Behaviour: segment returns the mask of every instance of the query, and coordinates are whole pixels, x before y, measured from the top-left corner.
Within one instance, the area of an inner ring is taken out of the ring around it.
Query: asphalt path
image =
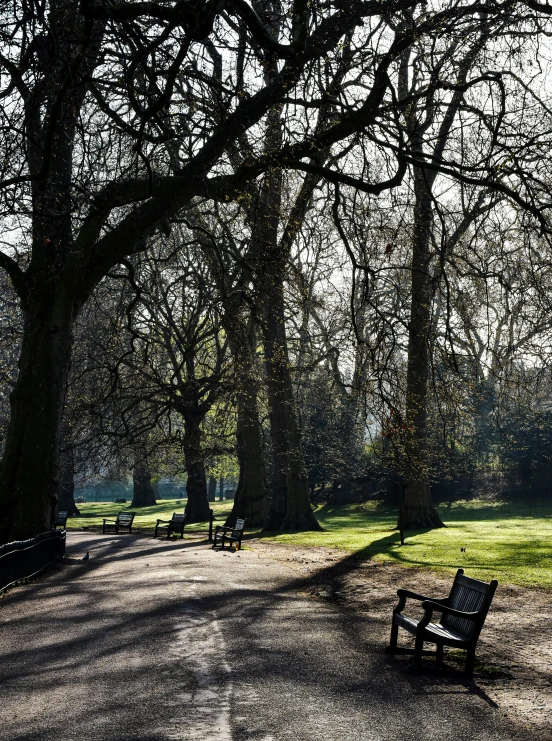
[[[205,543],[191,540],[160,541],[139,536],[68,533],[68,558],[64,565],[24,587],[11,590],[0,601],[0,741],[284,741],[414,741],[432,739],[443,741],[528,741],[474,683],[461,683],[443,678],[412,676],[403,671],[404,663],[382,653],[388,625],[307,596],[305,579],[277,561],[261,556],[254,549],[228,553],[211,550]],[[79,560],[90,549],[89,562]]]

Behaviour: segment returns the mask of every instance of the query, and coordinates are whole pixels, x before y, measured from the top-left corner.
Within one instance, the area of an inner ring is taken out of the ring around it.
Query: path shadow
[[[463,725],[456,721],[468,738],[471,730],[480,730],[482,722],[480,708],[460,708],[444,698],[465,693],[481,697],[489,706],[492,702],[476,684],[403,674],[394,658],[384,655],[383,648],[370,631],[370,620],[338,605],[334,609],[309,609],[307,602],[296,593],[306,591],[309,586],[327,582],[338,587],[347,574],[374,556],[374,543],[311,574],[287,580],[272,588],[264,586],[237,587],[225,593],[220,583],[209,584],[199,599],[193,598],[202,619],[212,620],[214,616],[227,628],[228,644],[225,649],[232,658],[232,672],[225,681],[233,683],[235,698],[245,698],[251,687],[285,688],[292,698],[314,698],[346,722],[350,714],[370,714],[380,722],[382,717],[390,717],[399,737],[416,739],[423,737],[408,735],[409,728],[422,727],[435,698],[443,697],[448,723],[456,712]],[[0,679],[16,687],[29,687],[38,697],[59,691],[61,681],[69,688],[74,674],[89,660],[94,667],[106,667],[105,679],[110,687],[125,688],[124,693],[144,693],[137,697],[147,702],[148,673],[150,669],[146,662],[128,662],[136,646],[171,646],[174,643],[183,605],[191,603],[169,588],[166,604],[133,612],[127,609],[117,612],[110,601],[111,592],[93,589],[88,580],[80,579],[78,570],[68,566],[68,573],[75,574],[74,578],[59,580],[54,595],[50,589],[36,594],[31,615],[27,610],[13,629],[23,628],[35,635],[55,629],[56,641],[30,646],[24,641],[10,647],[10,674],[0,668]],[[120,541],[111,537],[101,544],[103,557],[97,559],[97,566],[108,557],[120,562],[152,555],[174,553],[200,545],[197,542],[167,541],[154,547],[143,538],[143,543],[133,542],[135,547],[125,553]],[[114,699],[107,695],[98,701],[92,695],[87,709],[78,715],[81,728],[99,727],[108,711],[106,703],[116,709],[118,728],[135,726],[136,705],[121,703],[122,688]],[[267,738],[262,713],[251,705],[246,738],[261,741]],[[64,593],[75,597],[72,610],[56,614],[55,620],[47,609]],[[125,730],[117,736],[117,741],[154,741],[155,738],[137,728],[135,733]],[[47,718],[58,738],[64,739],[65,728],[61,718]],[[379,541],[379,548],[395,543],[399,533],[395,531]],[[32,733],[12,737],[16,741],[37,741],[41,737]],[[78,549],[98,546],[98,539],[82,539]],[[177,657],[166,682],[173,681],[174,672],[182,670]],[[282,705],[282,717],[286,719],[286,695],[273,699]],[[91,620],[90,615],[99,611],[107,620]],[[216,681],[206,674],[204,690]],[[75,624],[83,624],[77,634],[69,635]],[[82,565],[88,570],[96,568],[93,560]],[[91,675],[92,688],[101,680]],[[158,655],[161,662],[168,655],[166,651]],[[493,719],[483,720],[492,729]],[[504,741],[514,737],[508,734],[501,737]]]

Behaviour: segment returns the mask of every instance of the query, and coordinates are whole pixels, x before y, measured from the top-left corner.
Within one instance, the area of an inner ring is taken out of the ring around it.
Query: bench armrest
[[[118,521],[116,520],[103,519],[103,523],[105,524],[108,523],[117,524]]]
[[[470,620],[474,620],[481,614],[478,612],[466,612],[454,609],[445,605],[441,604],[434,600],[426,600],[421,604],[426,613],[429,613],[430,617],[433,611],[439,612],[453,616]]]
[[[172,521],[167,521],[159,519],[157,519],[157,523],[156,524],[158,525],[162,523],[169,523],[173,521],[171,520]]]
[[[405,589],[401,588],[397,590],[397,595],[402,598],[402,597],[406,598],[415,599],[421,601],[429,600],[436,601],[429,597],[421,595],[412,591]]]
[[[399,599],[399,604],[393,609],[393,614],[398,614],[404,609],[407,598],[414,599],[423,603],[426,602],[431,602],[440,605],[445,605],[449,598],[442,600],[429,598],[418,594],[412,591],[400,588],[397,592]]]
[[[221,531],[227,532],[231,532],[235,529],[233,527],[223,526],[216,526],[215,530],[215,534],[216,534]]]

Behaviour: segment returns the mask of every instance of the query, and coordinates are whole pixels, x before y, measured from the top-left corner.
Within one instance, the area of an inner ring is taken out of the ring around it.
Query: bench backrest
[[[236,532],[243,531],[245,523],[245,519],[239,518],[238,518],[232,532]]]
[[[56,518],[55,523],[56,526],[60,525],[61,526],[65,526],[68,518],[68,511],[59,511]]]
[[[172,523],[180,525],[186,522],[187,516],[186,514],[173,513],[171,520]]]
[[[135,516],[135,513],[125,512],[119,512],[117,516],[117,522],[119,526],[127,527],[131,525]]]
[[[476,639],[479,635],[498,584],[496,579],[488,583],[465,576],[463,569],[459,569],[457,573],[449,595],[448,606],[454,609],[466,612],[479,612],[475,621],[464,618],[444,614],[441,620],[442,625],[470,639]]]

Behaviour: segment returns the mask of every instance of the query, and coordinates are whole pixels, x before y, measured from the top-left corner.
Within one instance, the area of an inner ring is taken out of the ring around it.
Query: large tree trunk
[[[232,510],[227,519],[227,525],[233,525],[237,518],[246,518],[249,526],[261,526],[266,523],[267,511],[267,486],[263,439],[258,409],[258,385],[255,375],[256,336],[254,325],[248,323],[236,312],[232,322],[227,315],[225,323],[235,364],[236,401],[237,411],[236,450],[239,463],[239,481],[235,496]]]
[[[245,518],[249,526],[263,526],[266,522],[266,476],[262,435],[257,406],[257,391],[255,383],[251,382],[249,391],[241,383],[237,396],[237,452],[240,469],[239,483],[236,491],[232,510],[227,520],[228,525],[233,525],[237,518]]]
[[[48,529],[51,525],[57,504],[60,427],[72,347],[72,311],[54,301],[39,303],[38,310],[25,312],[23,335],[18,377],[10,398],[11,413],[0,471],[0,543],[16,539],[25,539]]]
[[[200,426],[202,417],[187,413],[185,417],[185,431],[183,445],[187,475],[187,482],[186,486],[188,499],[185,510],[188,516],[188,522],[203,522],[209,520],[210,510],[207,492],[206,475],[204,457],[201,441],[201,430]]]
[[[143,464],[137,464],[133,471],[133,497],[131,507],[141,507],[154,506],[156,503],[156,498],[151,479],[151,474]]]
[[[430,366],[431,318],[434,284],[431,272],[431,238],[433,226],[432,190],[437,172],[413,167],[415,200],[412,277],[411,311],[409,329],[406,405],[406,435],[404,483],[404,497],[399,516],[399,528],[408,529],[442,527],[443,523],[432,504],[429,485],[429,458],[427,420],[428,402],[428,382]],[[480,36],[467,51],[458,68],[456,78],[457,87],[450,100],[432,144],[434,162],[442,159],[457,114],[463,100],[463,86],[477,56],[488,38],[487,23],[482,23]],[[428,154],[424,149],[424,136],[435,119],[436,108],[430,111],[417,112],[414,107],[405,106],[404,117],[414,150],[418,152],[422,161]],[[399,99],[406,100],[414,92],[409,87],[409,63],[411,51],[405,50],[400,64],[398,84]],[[461,230],[471,223],[468,218]]]
[[[37,67],[35,84],[30,80],[22,122],[27,136],[25,153],[29,172],[34,176],[31,181],[32,207],[32,254],[26,271],[10,267],[11,278],[22,304],[24,324],[18,380],[10,398],[11,413],[0,470],[0,543],[10,539],[27,538],[49,528],[57,505],[60,429],[71,351],[74,314],[86,295],[76,296],[79,276],[66,274],[67,264],[75,257],[71,218],[73,207],[71,186],[75,131],[87,88],[85,83],[96,65],[105,21],[95,23],[83,34],[85,24],[78,4],[69,0],[50,4],[48,36],[37,36],[42,51],[33,58]],[[69,74],[71,85],[64,83]]]
[[[417,168],[415,174],[416,202],[412,267],[412,287],[409,332],[406,400],[406,439],[405,452],[404,495],[399,516],[399,528],[404,529],[422,529],[444,526],[432,504],[429,482],[429,458],[427,420],[428,400],[429,352],[433,290],[430,261],[431,261],[430,240],[432,224],[431,198],[424,173]]]
[[[289,257],[297,222],[302,218],[312,189],[303,187],[299,199],[300,207],[294,209],[283,238],[279,239],[279,226],[281,218],[282,170],[274,169],[266,172],[255,214],[256,220],[252,241],[256,255],[257,284],[263,306],[263,342],[265,354],[273,462],[272,469],[272,488],[265,530],[321,530],[313,512],[310,502],[308,481],[301,443],[297,406],[292,387],[285,325],[284,284]],[[265,137],[265,152],[280,147],[282,140],[280,110],[274,107],[268,116]],[[267,69],[268,78],[272,72]]]
[[[313,513],[310,501],[308,481],[302,448],[296,402],[294,397],[290,370],[285,325],[283,283],[277,276],[265,298],[263,329],[267,376],[267,386],[273,457],[273,488],[266,530],[321,530],[320,526]]]

